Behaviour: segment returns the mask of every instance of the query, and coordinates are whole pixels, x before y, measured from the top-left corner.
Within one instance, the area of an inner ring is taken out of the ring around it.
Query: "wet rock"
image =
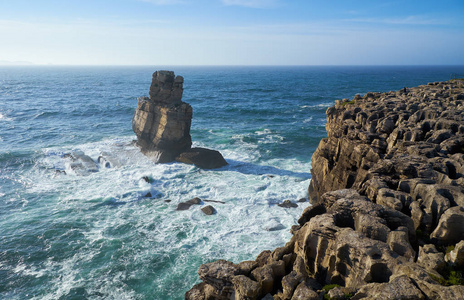
[[[214,169],[222,167],[228,164],[223,157],[220,152],[214,150],[202,148],[192,148],[186,151],[181,153],[176,157],[176,161],[188,164],[192,164],[200,168],[205,169]]]
[[[92,158],[87,155],[82,151],[74,151],[68,156],[74,161],[70,164],[70,168],[76,173],[76,175],[86,176],[91,174],[92,173],[98,172],[98,165],[94,162]]]
[[[292,202],[289,200],[284,200],[283,203],[278,204],[279,207],[288,208],[295,208],[299,206],[297,204]]]
[[[200,205],[201,203],[201,199],[197,197],[194,198],[189,200],[185,202],[180,202],[177,207],[176,210],[187,210],[193,205]]]
[[[204,214],[208,215],[212,215],[216,213],[216,211],[214,207],[210,205],[206,206],[201,209]]]
[[[188,210],[191,206],[192,204],[184,202],[182,202],[178,204],[176,210],[180,211],[184,210]]]
[[[193,198],[187,201],[187,203],[192,204],[201,204],[201,199],[197,197]]]
[[[66,171],[62,170],[57,170],[59,169],[55,170],[55,175],[58,176],[63,175],[67,175]]]
[[[202,201],[207,202],[216,203],[225,204],[225,202],[217,200],[204,200]]]
[[[142,180],[148,183],[152,183],[153,180],[149,177],[148,176],[144,176],[143,175]]]
[[[98,163],[106,168],[115,168],[123,166],[119,159],[110,153],[106,152],[102,152],[98,159],[97,158]]]

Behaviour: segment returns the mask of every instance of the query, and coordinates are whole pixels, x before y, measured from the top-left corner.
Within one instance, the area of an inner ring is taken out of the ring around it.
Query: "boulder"
[[[296,288],[291,299],[292,300],[318,300],[320,299],[318,293],[311,289],[311,286],[306,282],[308,281],[302,281]]]
[[[254,300],[258,298],[261,293],[261,287],[259,283],[243,275],[239,275],[232,278],[232,282],[234,286],[235,295],[235,299],[242,300]]]
[[[255,269],[251,272],[251,278],[260,283],[262,295],[263,294],[271,293],[273,289],[274,283],[274,276],[273,271],[271,266],[265,265],[266,266],[259,267]]]
[[[404,275],[392,279],[392,280],[386,283],[373,283],[363,286],[353,297],[349,298],[353,300],[362,299],[409,299],[413,300],[427,299],[427,297],[417,288],[415,284],[411,279]]]
[[[192,148],[179,154],[176,158],[176,161],[188,164],[192,164],[200,168],[205,169],[214,169],[222,167],[228,164],[223,157],[219,151],[203,148],[195,147],[197,148]]]
[[[417,263],[425,268],[425,269],[440,272],[444,269],[445,265],[444,253],[439,252],[433,244],[427,244],[420,247],[418,256]]]
[[[464,239],[457,244],[456,245],[454,249],[449,253],[451,263],[452,263],[458,266],[459,267],[464,268]]]
[[[204,214],[208,215],[212,215],[216,213],[216,211],[214,207],[210,205],[208,205],[206,206],[201,209]]]
[[[232,280],[236,275],[240,275],[239,273],[239,269],[236,265],[231,262],[223,260],[217,261],[201,265],[198,271],[199,277],[207,284],[211,286],[215,289],[216,294],[224,297],[231,296],[233,292],[233,285]]]
[[[432,239],[436,239],[439,243],[444,244],[453,244],[458,242],[464,239],[464,207],[457,206],[448,209],[444,213],[440,218],[439,224],[430,236]]]
[[[388,235],[387,244],[389,245],[390,249],[398,254],[407,258],[411,261],[414,261],[416,254],[409,241],[408,234],[408,229],[402,226],[395,230],[391,231]]]
[[[297,204],[292,202],[289,200],[285,200],[281,203],[276,205],[280,206],[278,207],[289,208],[295,208],[299,206]]]
[[[180,202],[177,207],[176,210],[187,210],[193,205],[197,205],[201,204],[201,199],[197,197],[194,198],[185,202]]]

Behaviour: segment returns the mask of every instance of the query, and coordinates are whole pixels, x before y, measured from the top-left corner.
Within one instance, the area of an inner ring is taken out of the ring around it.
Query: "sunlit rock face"
[[[188,103],[182,102],[183,86],[184,80],[182,76],[175,76],[174,72],[170,71],[156,71],[153,75],[149,93],[149,97],[139,97],[138,104],[132,122],[132,127],[137,136],[137,144],[141,149],[143,153],[158,163],[164,163],[176,161],[194,165],[200,168],[207,169],[213,169],[225,166],[227,163],[220,152],[214,150],[202,148],[191,148],[192,142],[190,134],[190,130],[192,118],[192,108]]]
[[[158,71],[154,73],[149,93],[149,97],[139,97],[138,104],[133,119],[132,124],[133,130],[137,136],[137,143],[140,147],[143,153],[150,157],[155,161],[161,163],[173,161],[181,153],[190,149],[192,143],[190,134],[190,130],[192,117],[192,108],[188,103],[182,102],[183,84],[184,80],[182,76],[175,76],[174,72],[170,71]]]

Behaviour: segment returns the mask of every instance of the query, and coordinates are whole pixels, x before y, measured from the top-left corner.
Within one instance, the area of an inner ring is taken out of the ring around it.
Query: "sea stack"
[[[187,163],[194,164],[201,168],[218,168],[228,164],[218,151],[199,148],[191,148],[192,142],[190,134],[190,130],[192,117],[192,108],[189,104],[182,101],[183,87],[184,77],[175,75],[173,71],[160,70],[153,73],[152,81],[149,92],[149,97],[139,97],[137,107],[132,122],[132,127],[137,137],[137,144],[143,153],[158,163],[166,163],[177,160]],[[203,150],[198,158],[199,164],[194,160],[182,160],[186,153],[190,153],[194,150]]]
[[[132,124],[133,130],[137,136],[137,143],[144,154],[152,158],[155,162],[164,163],[174,161],[176,156],[190,148],[192,143],[190,134],[190,130],[192,115],[192,107],[181,100],[183,92],[183,77],[177,76],[171,71],[158,71],[154,73],[149,93],[149,97],[142,97],[138,98],[138,104],[133,119]]]

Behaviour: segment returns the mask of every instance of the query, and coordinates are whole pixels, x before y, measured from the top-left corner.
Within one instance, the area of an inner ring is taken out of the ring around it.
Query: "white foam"
[[[313,119],[313,117],[310,117],[304,120],[303,119],[303,123],[310,123]]]
[[[52,299],[67,295],[72,288],[84,285],[90,291],[102,293],[109,298],[134,298],[136,294],[120,282],[130,277],[138,279],[145,276],[155,276],[151,279],[165,294],[168,281],[183,282],[185,290],[196,281],[196,270],[201,263],[222,258],[236,262],[255,258],[261,251],[282,246],[290,237],[289,229],[297,220],[308,203],[299,203],[297,208],[284,209],[275,205],[287,199],[294,201],[305,196],[309,180],[309,165],[295,159],[276,159],[268,161],[266,165],[256,164],[257,155],[247,143],[239,143],[233,149],[219,148],[230,165],[217,170],[202,170],[190,165],[177,163],[165,164],[154,164],[130,143],[133,137],[128,137],[81,145],[77,147],[44,149],[43,156],[30,176],[33,183],[27,186],[27,191],[39,195],[58,192],[57,198],[45,198],[41,204],[44,215],[51,212],[57,216],[66,212],[62,220],[85,222],[86,227],[76,229],[81,233],[83,246],[73,256],[62,261],[49,261],[42,272],[60,275],[50,284],[54,287],[43,299]],[[82,151],[96,162],[101,152],[106,151],[119,160],[122,166],[114,168],[100,167],[97,172],[82,176],[76,174],[56,175],[54,169],[65,170],[67,159],[64,154],[78,150]],[[201,205],[194,205],[187,211],[176,211],[177,204],[195,197],[225,202],[221,203],[205,202]],[[108,259],[102,264],[98,259],[107,244],[116,243],[114,254],[117,258]],[[209,203],[217,209],[216,215],[207,216],[199,209]],[[154,275],[146,267],[151,264],[160,264],[160,271]],[[275,133],[265,130],[256,135],[265,138]],[[85,264],[96,264],[91,271],[83,269]],[[90,282],[79,274],[90,272]],[[143,196],[150,191],[155,197],[149,199]],[[105,270],[112,270],[111,277],[105,277]],[[146,183],[143,178],[147,175],[153,183]],[[126,263],[126,269],[116,272],[121,265]],[[210,146],[195,142],[195,146]],[[163,266],[165,260],[173,263]]]
[[[0,121],[4,121],[9,122],[15,120],[11,117],[8,117],[4,112],[0,112]]]
[[[326,103],[321,103],[313,105],[304,105],[300,106],[300,108],[305,109],[318,109],[327,108],[333,105],[335,103],[331,102],[324,102]]]

